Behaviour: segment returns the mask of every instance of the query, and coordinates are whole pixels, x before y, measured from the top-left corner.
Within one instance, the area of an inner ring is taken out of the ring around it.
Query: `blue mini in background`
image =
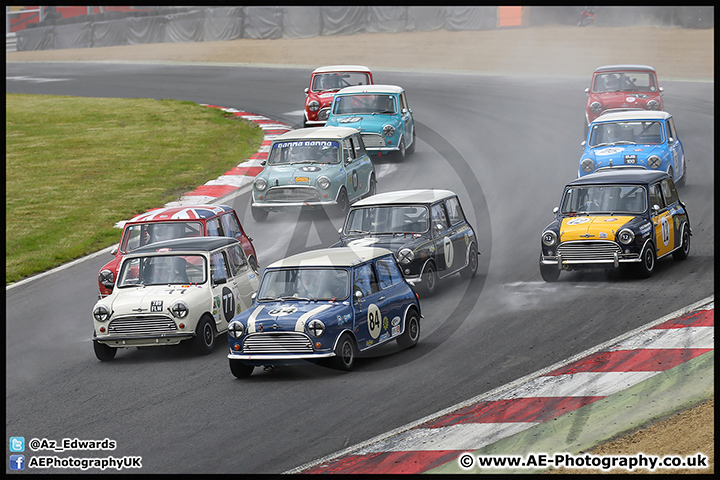
[[[378,156],[394,153],[401,160],[414,151],[415,145],[415,131],[413,115],[407,101],[405,90],[401,87],[393,85],[360,85],[343,88],[335,94],[326,126],[348,126],[360,130],[367,152]]]
[[[677,186],[683,186],[686,180],[686,163],[683,146],[679,138],[672,115],[664,111],[627,110],[627,111],[603,114],[591,123],[586,140],[582,144],[584,150],[579,163],[578,178],[606,167],[620,167],[624,166],[639,167],[666,172],[674,181]]]

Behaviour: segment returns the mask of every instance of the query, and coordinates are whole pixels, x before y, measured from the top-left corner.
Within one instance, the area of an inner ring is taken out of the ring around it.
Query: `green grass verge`
[[[6,285],[102,249],[119,241],[121,230],[114,227],[115,223],[176,200],[185,193],[223,174],[248,158],[259,149],[264,134],[257,125],[241,120],[220,110],[185,101],[165,100],[96,98],[37,95],[6,94]]]

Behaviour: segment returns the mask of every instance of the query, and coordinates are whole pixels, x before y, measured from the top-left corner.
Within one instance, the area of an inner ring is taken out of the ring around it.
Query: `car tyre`
[[[350,334],[345,333],[340,338],[334,351],[336,356],[331,359],[330,365],[337,370],[350,371],[354,368],[356,357],[356,346],[354,340]]]
[[[437,283],[438,279],[436,271],[435,266],[431,261],[426,266],[421,276],[420,287],[421,294],[426,297],[432,296],[437,288]]]
[[[215,345],[215,329],[213,323],[208,316],[201,317],[201,319],[196,328],[196,334],[191,340],[193,351],[198,355],[206,355],[212,352]]]
[[[231,372],[236,378],[246,378],[250,377],[255,367],[252,365],[247,365],[238,360],[229,359],[229,364]]]
[[[335,209],[341,216],[345,215],[348,209],[349,205],[349,201],[348,197],[347,192],[344,188],[341,188],[337,198],[337,200]]]
[[[465,279],[470,279],[474,278],[477,272],[478,268],[478,259],[477,248],[474,243],[471,243],[469,252],[468,265],[460,271],[461,277]]]
[[[397,152],[396,153],[396,157],[398,161],[402,162],[405,158],[407,153],[406,148],[404,137],[401,137]]]
[[[543,265],[541,262],[539,265],[541,276],[545,282],[553,282],[557,281],[560,275],[560,269],[555,265]],[[540,263],[542,260],[542,254],[540,257]]]
[[[687,171],[687,166],[684,157],[683,158],[683,170],[682,168],[683,173],[682,177],[677,181],[675,183],[678,188],[680,187],[684,187],[686,185]]]
[[[653,243],[648,243],[643,249],[640,257],[641,261],[640,263],[636,265],[636,275],[640,278],[649,278],[652,274],[654,270],[656,261],[656,257]]]
[[[406,155],[410,155],[414,153],[415,152],[416,140],[415,130],[413,127],[412,139],[412,143],[407,147],[406,151]]]
[[[682,240],[681,247],[673,252],[673,256],[674,260],[679,261],[685,260],[689,256],[690,246],[690,236],[689,231],[687,225],[685,225],[682,231]]]
[[[267,219],[268,215],[268,211],[264,209],[255,207],[251,207],[251,211],[253,219],[257,222],[263,222]]]
[[[369,197],[376,194],[377,189],[376,184],[378,182],[376,182],[374,174],[371,174],[369,178],[369,185],[368,192],[365,197]]]
[[[256,260],[254,256],[252,256],[248,258],[248,262],[249,266],[255,273],[259,273],[257,260]]]
[[[402,349],[406,349],[414,347],[418,343],[420,334],[420,323],[419,318],[415,310],[411,309],[408,313],[408,317],[406,318],[405,329],[402,335],[397,338],[397,344]]]
[[[108,346],[97,341],[93,341],[93,345],[94,351],[96,356],[99,360],[104,362],[113,360],[117,352],[117,348]]]

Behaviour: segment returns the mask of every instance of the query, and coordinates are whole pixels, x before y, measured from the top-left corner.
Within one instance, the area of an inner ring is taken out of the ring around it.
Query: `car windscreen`
[[[354,114],[397,114],[397,103],[394,95],[382,94],[360,94],[352,95],[348,94],[346,95],[338,95],[334,98],[333,109],[333,114],[339,115]]]
[[[613,72],[596,74],[594,78],[593,89],[593,93],[622,92],[645,92],[652,93],[658,90],[655,79],[655,76],[649,73],[641,72],[630,71],[626,72]]]
[[[331,140],[306,140],[304,141],[296,141],[276,142],[272,147],[268,160],[268,165],[277,165],[301,163],[317,163],[336,164],[340,163],[340,152],[341,150],[339,141]]]
[[[592,124],[589,145],[591,148],[602,146],[624,144],[660,144],[664,142],[664,130],[662,121],[641,121],[601,122]]]
[[[333,90],[337,90],[354,85],[365,85],[369,84],[369,76],[367,73],[357,72],[333,72],[329,73],[319,73],[314,75],[313,78],[311,89],[314,92]]]
[[[560,210],[563,215],[604,213],[609,214],[631,214],[635,215],[644,213],[647,209],[647,192],[645,187],[636,185],[593,185],[591,186],[580,186],[567,188],[564,194]]]
[[[401,233],[425,233],[429,230],[428,209],[422,205],[401,205],[397,206],[378,206],[353,208],[348,214],[344,229],[345,235],[366,234]]]
[[[171,222],[151,222],[147,223],[130,225],[126,227],[123,237],[121,250],[125,252],[132,252],[138,248],[151,243],[178,238],[197,237],[204,235],[202,223],[197,221],[175,221]]]
[[[205,284],[207,277],[206,257],[199,255],[188,254],[186,255],[164,255],[146,256],[134,258],[127,258],[123,261],[118,276],[117,286],[120,288],[146,285],[195,284]]]
[[[348,298],[350,293],[349,284],[349,273],[346,269],[338,268],[325,268],[300,267],[294,268],[271,269],[265,272],[258,290],[257,299],[261,302],[273,301],[312,300],[343,300]]]

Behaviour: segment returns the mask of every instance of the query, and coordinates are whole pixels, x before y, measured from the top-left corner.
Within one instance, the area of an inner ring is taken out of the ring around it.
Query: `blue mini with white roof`
[[[648,111],[635,109],[621,112],[607,113],[600,116],[591,123],[586,140],[582,142],[584,150],[579,163],[578,178],[606,167],[641,167],[646,169],[666,172],[674,181],[676,185],[681,186],[685,183],[687,175],[684,149],[677,132],[672,115],[664,111]]]
[[[394,153],[401,159],[415,150],[415,130],[413,114],[408,104],[405,88],[394,85],[375,85],[360,85],[343,88],[335,94],[326,126],[346,126],[356,128],[361,132],[365,147],[369,154],[380,155]]]
[[[415,346],[419,340],[421,311],[418,298],[404,278],[391,251],[385,249],[369,247],[323,249],[301,253],[276,262],[266,267],[251,308],[233,318],[228,327],[229,352],[228,356],[231,373],[238,378],[249,377],[256,366],[291,365],[313,363],[325,364],[340,370],[352,370],[358,354],[395,340],[402,349]]]

